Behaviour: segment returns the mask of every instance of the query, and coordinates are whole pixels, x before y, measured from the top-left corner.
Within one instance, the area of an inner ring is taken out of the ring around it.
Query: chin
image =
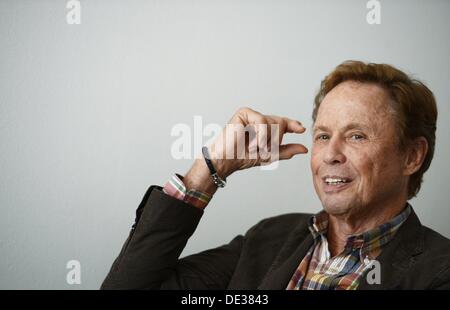
[[[322,202],[323,209],[329,214],[334,215],[340,215],[344,214],[349,213],[349,211],[353,209],[352,207],[352,203],[348,201],[344,201],[333,199],[329,199],[325,198]]]

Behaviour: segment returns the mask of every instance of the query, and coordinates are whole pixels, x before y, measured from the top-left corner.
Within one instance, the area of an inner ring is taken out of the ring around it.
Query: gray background
[[[381,1],[381,25],[369,25],[366,21],[366,1],[87,1],[82,1],[81,25],[67,25],[65,1],[36,1],[0,0],[0,19],[0,289],[98,289],[127,235],[134,218],[134,212],[149,184],[164,184],[173,172],[185,173],[193,160],[176,160],[171,157],[170,148],[175,139],[169,134],[176,123],[185,123],[192,128],[194,115],[201,115],[204,123],[224,124],[239,106],[249,106],[264,113],[290,116],[311,125],[312,100],[322,78],[339,63],[348,59],[390,63],[425,81],[436,95],[439,111],[436,154],[419,197],[411,201],[423,223],[450,238],[448,195],[450,175],[448,167],[450,120],[448,79],[450,72],[450,1]],[[288,212],[317,212],[321,207],[313,189],[309,165],[310,155],[282,162],[276,171],[248,170],[231,176],[227,187],[217,193],[183,255],[220,245],[246,230],[262,218]],[[80,260],[82,285],[67,285],[65,264],[72,259]],[[287,141],[299,141],[311,147],[310,133],[299,137],[290,137]]]

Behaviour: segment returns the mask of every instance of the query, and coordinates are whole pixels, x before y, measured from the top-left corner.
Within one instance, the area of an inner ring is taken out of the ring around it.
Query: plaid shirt
[[[187,190],[183,182],[183,178],[181,175],[175,174],[165,185],[163,188],[163,192],[173,197],[183,201],[192,205],[199,208],[204,209],[207,205],[211,199],[211,197],[203,192],[192,189],[191,190]]]
[[[331,257],[326,236],[328,225],[328,215],[324,210],[311,218],[309,228],[314,239],[314,244],[300,263],[289,283],[286,290],[327,290],[331,289],[340,290],[342,289],[353,290],[358,287],[360,277],[366,270],[371,269],[372,261],[380,254],[383,247],[386,244],[392,239],[399,228],[407,218],[411,212],[410,204],[398,215],[389,221],[369,231],[348,237],[343,252],[338,255]]]
[[[348,237],[343,253],[331,258],[326,236],[328,225],[328,214],[323,210],[310,219],[309,228],[314,239],[314,243],[300,263],[288,284],[286,290],[303,290],[354,289],[358,287],[360,276],[371,267],[372,260],[380,254],[383,246],[390,241],[411,212],[409,203],[404,211],[389,221],[369,231]],[[163,192],[169,195],[199,208],[204,209],[211,199],[210,195],[194,190],[187,191],[180,175],[176,174],[164,185]]]

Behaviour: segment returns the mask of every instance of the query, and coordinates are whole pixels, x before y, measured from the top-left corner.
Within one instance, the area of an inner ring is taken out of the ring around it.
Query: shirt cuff
[[[163,192],[168,195],[192,205],[199,208],[204,209],[210,201],[212,197],[207,194],[197,190],[193,189],[187,190],[183,182],[183,178],[180,174],[175,174],[165,185],[163,188]]]

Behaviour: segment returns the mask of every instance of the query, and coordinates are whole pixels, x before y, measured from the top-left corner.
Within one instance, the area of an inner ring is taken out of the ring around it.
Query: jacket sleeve
[[[151,186],[145,195],[136,212],[136,220],[126,241],[102,285],[100,289],[226,289],[237,264],[244,240],[244,236],[237,236],[228,244],[180,259],[179,257],[189,239],[194,232],[203,214],[202,210],[163,193],[160,186]]]

